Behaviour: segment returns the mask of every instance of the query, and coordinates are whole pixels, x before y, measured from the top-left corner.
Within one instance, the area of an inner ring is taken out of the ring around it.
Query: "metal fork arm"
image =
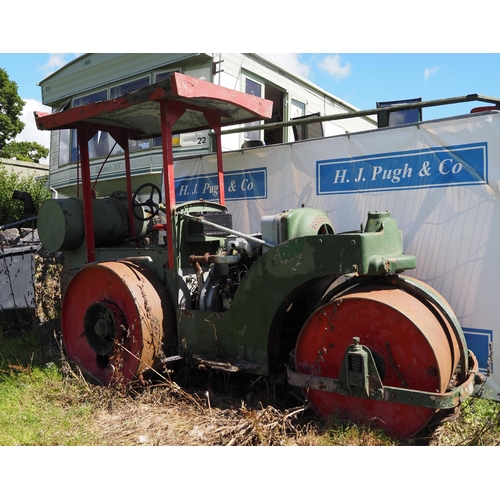
[[[474,354],[469,350],[469,362],[472,367],[465,381],[460,385],[445,393],[436,393],[386,386],[380,385],[378,389],[365,396],[358,394],[355,396],[381,401],[393,402],[436,409],[451,409],[458,405],[474,392],[475,384],[479,382],[478,363]],[[347,396],[351,396],[351,392],[344,381],[337,379],[328,378],[295,372],[290,365],[287,369],[287,380],[290,385],[308,390],[317,390],[335,393]]]

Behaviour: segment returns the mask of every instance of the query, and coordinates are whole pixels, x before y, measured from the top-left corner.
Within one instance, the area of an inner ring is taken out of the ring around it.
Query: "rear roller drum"
[[[383,386],[435,393],[445,392],[459,362],[459,348],[449,322],[430,302],[422,301],[401,289],[378,285],[360,285],[349,290],[317,309],[306,322],[299,335],[295,351],[295,368],[298,373],[307,374],[333,379],[339,379],[347,350],[353,343],[353,337],[359,338],[361,344],[369,349]],[[378,426],[393,436],[401,438],[412,436],[427,426],[437,411],[433,408],[346,395],[341,393],[304,389],[307,399],[319,415],[326,418],[335,415],[348,418],[358,423]]]
[[[123,261],[121,262],[104,262],[82,268],[71,280],[64,296],[62,308],[62,330],[64,345],[69,359],[75,362],[87,373],[106,385],[115,382],[126,382],[133,379],[146,369],[153,366],[163,354],[168,355],[170,347],[173,343],[175,325],[172,308],[163,286],[158,277],[149,269],[136,263]]]

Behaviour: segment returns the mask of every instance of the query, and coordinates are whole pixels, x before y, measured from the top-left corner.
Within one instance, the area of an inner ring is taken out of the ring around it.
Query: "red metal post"
[[[166,215],[166,225],[168,256],[168,269],[174,269],[174,251],[172,225],[172,211],[175,205],[175,188],[173,159],[172,142],[172,127],[185,111],[185,106],[174,101],[168,101],[164,98],[160,101],[163,165],[163,173],[165,197]]]
[[[215,128],[214,129],[216,135],[217,161],[218,172],[219,194],[219,201],[221,205],[225,205],[225,190],[224,177],[223,164],[221,144],[220,125],[219,127]]]
[[[130,154],[129,147],[128,138],[125,133],[123,138],[121,146],[124,150],[125,160],[126,182],[127,196],[128,209],[129,225],[130,238],[135,238],[135,220],[132,201],[133,194],[132,189],[131,173]],[[138,241],[137,244],[138,247]]]
[[[111,131],[111,136],[124,151],[126,180],[127,202],[128,209],[129,235],[130,238],[135,238],[135,220],[133,212],[132,198],[133,198],[131,174],[130,154],[128,136],[126,131]],[[111,150],[107,157],[111,154],[112,150]]]
[[[221,118],[219,114],[210,110],[206,110],[203,114],[215,132],[216,142],[217,169],[218,179],[219,201],[220,205],[225,205],[225,188],[224,179],[223,160],[222,156],[221,133]]]
[[[89,129],[84,126],[80,126],[78,129],[78,143],[80,152],[82,176],[82,187],[84,214],[84,223],[86,243],[87,258],[87,262],[95,262],[95,249],[94,226],[92,204],[92,193],[90,179],[90,166],[88,146],[89,139],[94,135],[95,131],[89,131]]]

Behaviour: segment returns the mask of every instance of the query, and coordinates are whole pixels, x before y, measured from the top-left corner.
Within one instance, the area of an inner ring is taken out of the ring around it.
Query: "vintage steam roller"
[[[334,414],[365,424],[377,425],[396,437],[410,437],[456,410],[473,391],[478,378],[477,360],[467,347],[461,327],[447,302],[428,286],[401,273],[416,266],[416,258],[403,253],[401,232],[388,212],[370,212],[363,229],[337,235],[327,213],[306,206],[262,217],[260,233],[249,235],[232,228],[232,217],[226,206],[220,135],[222,127],[271,117],[271,102],[174,72],[169,79],[114,99],[50,114],[36,113],[39,130],[77,129],[83,198],[50,199],[41,206],[38,219],[40,239],[47,250],[64,252],[62,331],[67,356],[102,385],[133,380],[152,368],[161,369],[180,359],[188,366],[266,376],[285,376],[317,413],[326,418]],[[199,199],[176,205],[171,134],[209,128],[215,132],[218,202]],[[110,134],[124,151],[124,189],[99,198],[93,193],[88,145],[98,131]],[[133,188],[128,140],[161,137],[163,148],[163,189],[150,183]],[[158,231],[165,231],[165,238],[158,238]]]

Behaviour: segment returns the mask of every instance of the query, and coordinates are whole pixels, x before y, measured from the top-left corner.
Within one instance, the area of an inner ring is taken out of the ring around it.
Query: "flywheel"
[[[106,385],[116,382],[128,382],[150,367],[154,366],[157,361],[169,353],[175,336],[175,322],[172,307],[164,287],[158,277],[147,267],[132,261],[118,261],[93,264],[83,267],[70,281],[63,300],[61,321],[64,346],[69,359],[75,362],[89,375]]]
[[[362,284],[349,289],[320,307],[308,318],[299,335],[295,351],[295,369],[299,373],[323,377],[327,379],[340,379],[342,370],[352,369],[345,366],[346,353],[356,337],[369,351],[383,386],[433,393],[445,393],[460,360],[459,343],[455,336],[449,319],[430,302],[417,297],[400,288],[376,284]],[[435,415],[436,409],[404,402],[385,401],[369,397],[357,397],[345,391],[331,392],[325,390],[303,389],[307,400],[320,416],[327,418],[333,415],[344,417],[361,424],[376,426],[399,438],[412,436],[426,427]]]

